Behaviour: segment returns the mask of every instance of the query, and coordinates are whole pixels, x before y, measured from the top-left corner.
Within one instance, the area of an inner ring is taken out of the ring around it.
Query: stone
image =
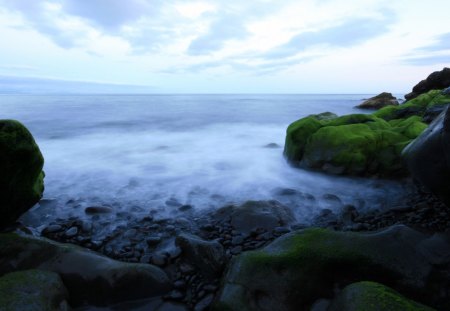
[[[69,238],[71,238],[77,235],[78,233],[78,228],[74,226],[74,227],[69,228],[65,233],[65,236]]]
[[[356,311],[360,310],[369,311],[380,311],[378,310],[389,311],[405,310],[412,311],[433,311],[434,309],[411,300],[407,298],[390,288],[381,284],[373,282],[365,281],[354,283],[345,287],[332,302],[327,311]]]
[[[295,217],[292,211],[286,206],[275,200],[269,201],[249,201],[239,206],[227,206],[220,209],[215,213],[214,217],[219,219],[230,218],[232,227],[238,232],[243,234],[245,236],[257,229],[262,229],[266,231],[272,231],[274,228],[282,226],[287,226],[295,222]]]
[[[290,233],[282,236],[260,250],[246,252],[233,258],[222,282],[223,286],[219,293],[213,310],[238,310],[242,311],[261,310],[276,310],[281,311],[308,310],[314,302],[323,297],[332,297],[337,285],[349,281],[375,281],[380,282],[402,293],[416,293],[421,295],[422,299],[439,306],[442,310],[450,308],[450,298],[435,290],[446,286],[444,279],[437,279],[430,276],[442,273],[438,267],[450,264],[450,236],[443,234],[427,235],[398,224],[383,231],[371,233],[339,232],[326,229],[313,228]]]
[[[174,243],[182,250],[181,258],[187,261],[200,271],[205,277],[213,279],[217,277],[222,273],[225,263],[225,252],[223,247],[218,241],[206,241],[197,236],[185,233],[177,236]]]
[[[442,199],[447,206],[450,206],[450,110],[447,108],[429,127],[426,131],[405,148],[402,154],[404,160],[413,177],[434,194]]]
[[[424,93],[425,93],[431,90],[442,89],[446,88],[450,86],[450,68],[445,67],[440,71],[436,71],[429,75],[426,79],[421,81],[416,85],[413,88],[411,93],[405,95],[405,97],[408,101],[413,99]]]
[[[399,105],[398,100],[390,93],[384,92],[366,100],[362,103],[360,105],[356,106],[356,108],[365,109],[379,109],[388,106],[395,105]]]
[[[59,274],[69,292],[71,306],[77,306],[83,302],[87,302],[93,305],[106,305],[123,301],[148,298],[163,295],[171,289],[171,284],[165,272],[157,267],[150,265],[119,262],[89,250],[72,245],[59,243],[46,239],[9,233],[0,235],[0,275],[18,270],[31,269],[37,269],[53,272]]]
[[[95,214],[107,214],[112,212],[114,210],[110,207],[106,206],[93,206],[85,208],[85,213],[88,214],[92,215]]]
[[[64,311],[70,309],[67,302],[68,296],[67,290],[58,274],[52,272],[37,270],[25,270],[21,271],[8,273],[0,277],[0,310],[22,311],[31,310],[41,310]]]
[[[43,194],[44,188],[44,172],[42,171],[44,160],[40,150],[33,137],[26,127],[19,122],[14,120],[0,120],[0,222],[0,228],[11,225],[25,212],[39,202]]]
[[[162,240],[161,237],[154,236],[156,237],[150,237],[146,239],[146,242],[148,246],[152,247],[158,245],[161,241]]]

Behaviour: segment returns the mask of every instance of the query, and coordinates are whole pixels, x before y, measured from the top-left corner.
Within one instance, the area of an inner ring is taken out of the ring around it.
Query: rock
[[[246,235],[255,229],[259,228],[268,231],[270,231],[277,227],[290,225],[295,221],[295,217],[290,209],[277,201],[272,200],[270,201],[249,201],[239,206],[228,206],[220,209],[216,212],[215,217],[221,219],[226,218],[230,218],[232,227],[237,231]]]
[[[44,160],[39,148],[30,132],[22,124],[17,121],[11,120],[0,120],[0,222],[0,228],[13,224],[23,213],[39,202],[43,194],[44,188],[44,172],[42,171]]]
[[[388,122],[376,116],[360,114],[353,114],[324,121],[318,120],[312,116],[294,122],[287,129],[286,141],[284,153],[288,161],[297,166],[324,171],[331,174],[339,174],[365,176],[401,177],[407,173],[400,156],[402,150],[411,140],[415,138],[426,128],[426,124],[422,123],[420,117],[414,116],[407,119]]]
[[[9,310],[13,311],[26,310],[59,310],[61,311],[70,309],[67,303],[68,294],[61,279],[58,274],[52,272],[36,270],[27,270],[23,271],[8,273],[0,278],[0,310]]]
[[[182,250],[181,257],[195,267],[207,278],[215,278],[219,276],[223,270],[225,262],[225,252],[223,247],[218,241],[208,241],[204,240],[199,237],[189,234],[181,234],[176,237],[175,244]]]
[[[113,211],[111,207],[103,206],[93,206],[85,208],[85,212],[87,214],[105,214],[110,213]]]
[[[264,148],[272,149],[276,149],[281,148],[281,146],[275,143],[270,143],[266,145],[265,144]]]
[[[248,251],[232,259],[228,270],[223,280],[223,286],[218,296],[215,310],[238,310],[242,311],[259,310],[277,310],[281,311],[308,310],[314,302],[323,297],[331,297],[337,285],[341,284],[345,286],[349,280],[355,281],[376,281],[388,285],[401,293],[418,294],[424,300],[429,301],[443,309],[450,309],[450,298],[435,289],[445,287],[445,279],[434,278],[430,276],[447,272],[439,271],[438,266],[450,265],[450,236],[444,234],[426,235],[413,230],[405,226],[398,225],[379,232],[371,233],[338,232],[325,229],[313,228],[287,234],[277,239],[267,246],[257,251]]]
[[[395,105],[399,105],[398,101],[397,100],[391,93],[384,92],[366,100],[362,103],[360,105],[356,106],[356,108],[367,109],[379,109],[388,106]]]
[[[69,238],[76,236],[78,233],[78,228],[76,227],[72,227],[70,228],[65,232],[65,236]]]
[[[428,76],[425,80],[423,80],[414,86],[411,93],[405,95],[405,99],[409,100],[413,99],[417,97],[421,94],[425,93],[431,90],[442,89],[446,88],[450,86],[450,68],[445,67],[443,70],[434,72]]]
[[[86,301],[94,305],[104,305],[129,300],[139,299],[157,296],[167,293],[171,287],[170,281],[164,271],[154,266],[145,264],[133,264],[116,261],[96,253],[73,245],[57,243],[47,239],[11,234],[0,234],[0,275],[18,270],[39,268],[37,269],[54,272],[59,274],[69,292],[71,306],[75,306]]]
[[[429,127],[426,131],[410,144],[405,149],[402,154],[406,164],[413,177],[417,180],[429,190],[444,201],[450,207],[450,110],[447,108]]]
[[[214,298],[214,295],[210,294],[208,295],[207,295],[202,299],[195,305],[194,311],[203,311],[208,310]]]
[[[433,114],[435,114],[435,110],[442,109],[450,103],[450,95],[440,90],[432,90],[423,94],[399,106],[389,106],[381,109],[372,114],[375,116],[383,119],[387,121],[399,119],[404,119],[413,116],[423,117],[423,121],[431,122],[433,119]]]
[[[154,236],[156,237],[150,237],[146,239],[146,242],[148,246],[152,247],[158,245],[161,241],[162,240],[161,237]]]
[[[408,299],[392,289],[379,283],[364,281],[346,286],[333,301],[327,311],[340,311],[344,310],[349,311],[356,311],[360,310],[369,311],[381,311],[379,310],[390,311],[404,310],[413,311],[433,311],[433,309]]]

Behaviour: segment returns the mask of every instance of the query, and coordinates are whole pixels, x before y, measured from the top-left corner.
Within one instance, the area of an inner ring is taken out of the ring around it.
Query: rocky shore
[[[450,143],[447,133],[450,112],[447,108],[450,101],[449,85],[444,86],[447,68],[438,74],[433,73],[426,84],[427,89],[400,105],[387,106],[369,115],[358,114],[339,117],[330,113],[317,114],[294,122],[287,130],[285,156],[294,166],[341,175],[393,178],[414,185],[407,200],[383,210],[365,210],[342,202],[338,192],[325,195],[330,208],[326,208],[309,223],[297,218],[291,206],[275,201],[253,201],[200,212],[191,206],[168,201],[175,211],[169,215],[150,213],[138,216],[115,210],[110,206],[89,206],[84,209],[86,216],[54,220],[37,232],[15,221],[22,214],[41,199],[43,191],[43,158],[30,133],[18,121],[0,120],[0,165],[4,173],[0,178],[0,211],[2,232],[0,236],[0,310],[196,310],[310,310],[314,311],[361,310],[450,310],[450,209],[447,204],[450,185],[447,147]],[[307,202],[316,198],[312,195],[291,189],[280,189],[279,196],[286,198],[300,196]],[[42,199],[39,204],[50,211],[56,202]],[[113,215],[125,220],[115,225],[110,222]],[[433,90],[434,83],[441,87]],[[68,207],[77,202],[67,202]]]

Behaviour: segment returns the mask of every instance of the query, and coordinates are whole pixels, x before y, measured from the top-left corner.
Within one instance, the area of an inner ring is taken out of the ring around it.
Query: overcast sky
[[[148,86],[156,93],[376,93],[383,91],[398,93],[408,92],[412,86],[432,72],[450,65],[450,1],[446,0],[262,0],[178,0],[0,0],[0,76],[31,77]]]

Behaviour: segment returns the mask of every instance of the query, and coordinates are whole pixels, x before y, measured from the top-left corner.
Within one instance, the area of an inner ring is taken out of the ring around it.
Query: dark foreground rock
[[[70,295],[69,303],[73,306],[79,305],[86,302],[95,305],[106,305],[122,301],[146,298],[163,295],[170,290],[171,285],[165,272],[154,266],[146,264],[136,264],[119,262],[73,245],[57,243],[46,239],[8,233],[10,234],[0,234],[0,275],[19,270],[36,269],[53,272],[59,274]]]
[[[12,272],[0,277],[0,310],[11,311],[39,310],[46,311],[64,311],[70,309],[67,302],[68,294],[66,289],[61,279],[58,274],[52,272],[36,270],[24,270],[26,271]]]
[[[435,310],[424,305],[415,302],[406,298],[397,292],[381,284],[373,282],[364,281],[362,282],[354,283],[344,288],[334,300],[327,311],[356,311],[360,310],[369,311],[396,311],[400,310],[417,311],[430,311]]]
[[[11,120],[0,120],[0,224],[0,228],[6,226],[10,225],[15,222],[17,218],[37,203],[42,196],[44,188],[43,180],[45,175],[42,170],[44,161],[41,153],[32,135],[22,124],[17,121]]]
[[[414,86],[411,93],[405,95],[405,98],[408,100],[414,99],[421,94],[425,93],[431,90],[440,89],[446,88],[450,86],[450,68],[445,67],[443,70],[434,72],[428,76],[425,80],[423,80]]]
[[[439,197],[450,207],[450,110],[447,108],[429,127],[424,133],[423,133],[403,151],[403,157],[409,169],[413,176],[417,180],[432,192]]]
[[[365,109],[380,109],[387,106],[395,105],[399,105],[399,104],[396,98],[391,93],[383,92],[378,95],[368,99],[356,107],[358,108]]]
[[[332,298],[335,288],[342,288],[351,283],[361,281],[374,281],[387,285],[404,295],[442,310],[449,310],[450,286],[448,278],[450,259],[450,237],[444,234],[426,235],[400,225],[377,233],[360,233],[338,232],[322,229],[309,229],[288,234],[276,240],[261,250],[245,253],[233,259],[223,281],[224,285],[219,295],[214,310],[238,310],[242,311],[259,310],[308,310],[315,301],[322,298]]]

